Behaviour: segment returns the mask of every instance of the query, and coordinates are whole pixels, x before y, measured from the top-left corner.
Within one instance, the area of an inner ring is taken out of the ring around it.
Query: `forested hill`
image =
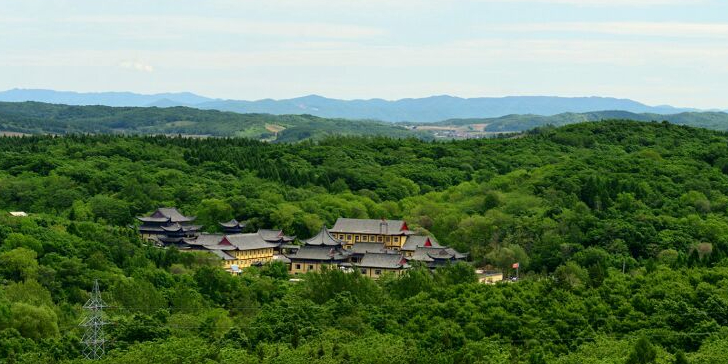
[[[413,139],[338,137],[292,144],[274,144],[244,139],[88,135],[0,138],[0,211],[28,211],[31,216],[19,219],[0,212],[0,363],[81,363],[82,307],[96,278],[110,307],[106,312],[107,357],[100,363],[476,363],[561,364],[610,363],[705,364],[724,363],[728,337],[728,134],[665,123],[607,121],[539,129],[514,139],[429,142]],[[476,283],[472,268],[459,264],[431,271],[416,267],[399,277],[387,276],[375,282],[358,274],[336,270],[307,274],[298,282],[289,282],[285,266],[274,263],[233,276],[220,269],[214,257],[157,248],[142,243],[132,227],[135,217],[163,206],[176,206],[211,230],[231,218],[249,222],[249,229],[276,227],[304,239],[337,218],[404,218],[412,230],[432,234],[441,242],[471,253],[472,264],[503,269],[508,276],[512,263],[520,263],[521,281],[490,286]]]
[[[0,103],[0,132],[13,132],[33,134],[58,134],[81,133],[106,134],[179,134],[197,136],[234,136],[282,142],[291,142],[306,139],[319,139],[328,135],[361,135],[365,136],[378,135],[392,137],[410,137],[419,135],[402,127],[383,122],[337,119],[326,119],[308,115],[294,115],[242,114],[184,107],[159,108],[151,107],[71,106],[33,102],[13,103]]]
[[[650,122],[655,121],[667,121],[676,124],[724,131],[728,131],[728,113],[722,112],[687,112],[672,114],[634,113],[626,111],[594,111],[583,113],[564,113],[550,116],[534,115],[510,115],[494,118],[451,119],[429,124],[418,124],[424,126],[432,126],[430,125],[480,128],[486,132],[520,132],[547,125],[558,126],[585,122],[618,119]]]
[[[498,118],[468,119],[454,119],[428,124],[394,124],[369,120],[328,119],[307,115],[242,114],[184,107],[133,107],[75,106],[39,103],[35,102],[9,103],[0,102],[0,133],[55,134],[87,133],[94,134],[181,135],[197,137],[242,137],[275,142],[294,142],[309,139],[317,140],[332,135],[355,136],[383,136],[395,138],[411,137],[428,140],[438,137],[447,138],[472,138],[491,137],[499,133],[521,132],[546,125],[558,126],[590,121],[621,119],[644,121],[669,121],[673,123],[717,130],[728,130],[728,114],[719,112],[692,112],[668,115],[652,114],[636,114],[624,111],[604,111],[575,114],[569,113],[550,116],[528,115],[511,115]]]

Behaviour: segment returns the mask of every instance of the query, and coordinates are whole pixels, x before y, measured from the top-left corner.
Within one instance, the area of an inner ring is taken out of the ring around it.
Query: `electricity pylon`
[[[83,352],[86,359],[93,360],[99,360],[105,353],[105,341],[104,337],[103,326],[107,324],[103,319],[103,308],[107,307],[100,294],[98,280],[95,280],[90,299],[82,306],[87,313],[80,325],[86,329],[82,341],[85,346]]]

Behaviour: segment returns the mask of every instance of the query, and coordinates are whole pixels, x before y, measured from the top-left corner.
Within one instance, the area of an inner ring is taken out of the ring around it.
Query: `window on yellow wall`
[[[346,238],[346,240],[351,240],[352,239],[352,235],[347,235]]]
[[[393,239],[394,243],[398,243],[399,241],[399,237],[393,237]]]
[[[376,274],[374,275],[380,275],[381,274],[381,270],[376,269],[374,273]]]
[[[382,237],[381,235],[377,237],[377,241],[379,242],[383,242],[383,235]]]
[[[375,236],[373,235],[370,236],[370,241],[373,242],[375,241]]]
[[[300,264],[296,264],[295,267],[298,271],[299,270],[301,269],[301,265]]]
[[[314,268],[314,266],[313,265],[309,265],[308,268],[309,270],[313,270]]]
[[[362,241],[366,242],[367,240],[368,242],[368,235],[367,237],[366,235],[362,237]]]
[[[386,242],[388,243],[391,242],[391,236],[387,236],[386,238]]]
[[[360,240],[360,236],[359,235],[355,235],[355,241],[359,241]]]

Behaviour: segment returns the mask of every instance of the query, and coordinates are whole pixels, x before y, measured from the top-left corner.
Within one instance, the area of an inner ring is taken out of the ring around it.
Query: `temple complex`
[[[143,239],[157,242],[162,244],[179,243],[186,238],[193,238],[197,236],[202,226],[192,224],[196,217],[187,217],[181,213],[175,208],[164,207],[158,209],[149,216],[136,218],[143,223],[137,228]]]
[[[406,222],[402,220],[338,218],[331,230],[324,225],[316,235],[297,244],[295,236],[286,236],[282,230],[260,229],[253,233],[242,233],[247,225],[234,219],[218,224],[223,232],[219,234],[199,233],[201,226],[191,224],[196,218],[183,215],[176,208],[160,208],[147,217],[137,217],[142,223],[138,230],[143,238],[165,247],[174,246],[181,250],[192,251],[207,251],[219,257],[224,268],[232,273],[239,273],[243,268],[278,261],[288,264],[290,273],[295,275],[321,270],[323,266],[330,266],[347,271],[357,271],[375,280],[385,273],[400,274],[417,262],[431,269],[466,260],[467,255],[442,245],[432,236],[417,234],[409,229]]]

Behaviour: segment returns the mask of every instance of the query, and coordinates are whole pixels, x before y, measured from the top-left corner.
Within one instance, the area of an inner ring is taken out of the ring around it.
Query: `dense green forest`
[[[611,121],[537,129],[519,138],[441,142],[375,137],[332,137],[292,144],[274,144],[239,138],[198,139],[156,136],[31,136],[0,139],[0,210],[30,212],[24,219],[0,213],[0,360],[10,363],[80,363],[82,306],[97,278],[107,304],[108,363],[629,363],[727,363],[728,343],[728,134],[665,123]],[[413,230],[430,233],[443,243],[471,253],[472,265],[508,268],[515,262],[521,263],[521,281],[490,286],[476,283],[471,266],[460,264],[430,272],[417,267],[400,277],[386,277],[377,281],[337,271],[309,274],[299,282],[289,282],[285,266],[274,263],[234,277],[220,269],[212,256],[154,248],[139,241],[132,218],[161,206],[177,206],[213,231],[218,220],[249,220],[249,229],[276,227],[301,238],[312,236],[324,222],[330,226],[337,217],[404,218]]]
[[[328,119],[307,115],[287,115],[279,116],[264,114],[242,114],[184,107],[159,108],[153,107],[72,106],[31,102],[14,103],[0,102],[0,131],[34,134],[63,134],[80,133],[103,134],[151,134],[174,135],[243,137],[281,142],[293,142],[305,139],[320,139],[329,135],[385,136],[397,138],[418,136],[427,137],[427,134],[416,134],[402,127],[387,123],[361,120]]]

